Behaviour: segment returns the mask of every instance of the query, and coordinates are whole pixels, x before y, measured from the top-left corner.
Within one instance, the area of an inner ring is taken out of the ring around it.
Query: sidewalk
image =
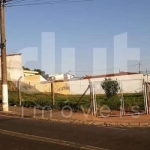
[[[105,126],[126,126],[131,127],[135,126],[146,127],[150,127],[150,115],[129,116],[117,117],[106,117],[108,118],[97,117],[90,115],[82,113],[72,113],[72,115],[70,111],[48,111],[44,110],[44,111],[36,109],[29,108],[15,107],[9,107],[9,112],[4,112],[0,111],[0,115],[17,116],[17,117],[30,118],[40,119],[53,121],[68,122],[82,124],[89,124]]]

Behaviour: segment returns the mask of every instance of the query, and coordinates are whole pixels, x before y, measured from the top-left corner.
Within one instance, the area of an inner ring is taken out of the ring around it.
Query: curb
[[[5,113],[7,112],[0,112],[0,115],[3,116],[17,117],[22,118],[26,118],[40,120],[45,121],[58,122],[65,123],[80,124],[88,125],[103,126],[110,127],[108,126],[121,127],[150,127],[150,123],[143,122],[139,123],[140,122],[133,123],[129,122],[123,123],[115,122],[117,123],[109,122],[111,123],[103,122],[96,122],[88,120],[87,121],[79,120],[72,120],[74,119],[70,120],[72,119],[67,120],[61,119],[43,118],[39,117],[28,116],[26,115],[25,117],[25,115],[22,117],[23,116],[16,113],[10,112]]]

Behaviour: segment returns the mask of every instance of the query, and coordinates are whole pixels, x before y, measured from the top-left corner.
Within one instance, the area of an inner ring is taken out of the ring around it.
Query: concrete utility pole
[[[9,110],[8,107],[8,92],[7,77],[7,69],[6,54],[6,44],[5,29],[5,2],[7,1],[3,0],[0,0],[0,17],[1,25],[0,24],[1,31],[1,71],[2,87],[2,107],[3,111],[7,111]]]

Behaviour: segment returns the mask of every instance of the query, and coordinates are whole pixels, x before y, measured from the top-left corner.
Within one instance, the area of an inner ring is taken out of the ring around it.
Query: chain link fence
[[[143,92],[143,80],[123,80],[121,81],[117,81],[119,85],[119,89],[118,93],[114,96],[110,98],[107,98],[105,92],[102,87],[102,85],[101,87],[102,81],[96,81],[93,83],[95,99],[96,99],[98,114],[100,115],[102,110],[104,113],[105,114],[113,115],[129,115],[141,113],[145,113],[144,97]]]

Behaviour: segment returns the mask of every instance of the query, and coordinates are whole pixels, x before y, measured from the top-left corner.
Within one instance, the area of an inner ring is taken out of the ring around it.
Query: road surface
[[[110,150],[146,150],[150,149],[150,128],[130,128],[108,127],[101,127],[90,125],[83,125],[64,123],[45,121],[30,119],[25,119],[9,117],[0,116],[0,149],[19,150],[34,150],[32,149],[41,150],[48,150],[52,149],[59,150],[72,150],[77,149]]]

